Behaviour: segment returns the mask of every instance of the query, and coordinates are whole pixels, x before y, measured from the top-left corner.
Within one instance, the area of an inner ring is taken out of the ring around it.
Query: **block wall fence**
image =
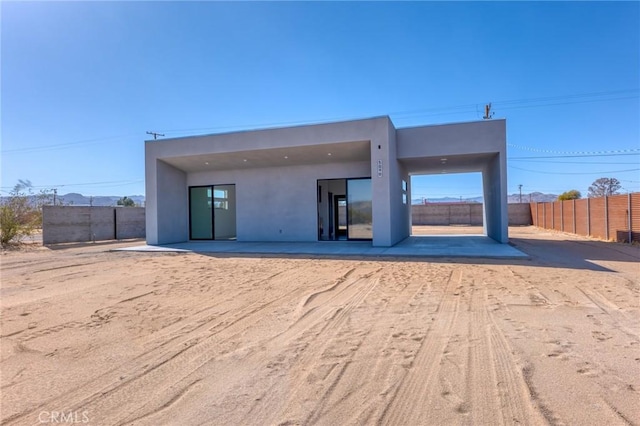
[[[584,236],[589,236],[609,241],[626,242],[640,242],[640,193],[632,193],[628,194],[604,197],[530,204],[533,225],[537,227],[571,233]]]
[[[624,242],[640,242],[640,192],[606,197],[539,203],[508,204],[509,225],[533,225],[537,227],[613,241]],[[45,206],[43,212],[43,244],[137,238],[145,238],[145,209],[141,207],[94,207],[72,206]],[[412,206],[412,225],[482,225],[482,203],[460,203],[448,204],[432,203],[434,204]]]
[[[141,238],[145,238],[145,207],[115,207],[63,206],[43,206],[43,245],[72,242],[81,242]]]
[[[429,204],[411,205],[412,221],[412,225],[426,225],[433,226],[462,225],[483,226],[483,203],[429,203]],[[532,225],[531,211],[529,203],[510,203],[508,206],[508,224],[513,226]]]

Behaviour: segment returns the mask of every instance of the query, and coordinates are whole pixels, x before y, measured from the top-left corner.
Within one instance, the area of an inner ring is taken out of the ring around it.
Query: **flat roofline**
[[[506,118],[491,118],[493,119],[488,119],[472,120],[466,121],[452,122],[432,124],[419,125],[404,127],[396,127],[396,130],[413,129],[417,128],[430,127],[445,126],[452,125],[465,124],[480,123],[496,121],[506,121]]]
[[[375,116],[364,118],[351,119],[335,121],[329,121],[307,122],[303,124],[289,125],[277,125],[269,127],[253,128],[222,132],[183,136],[158,139],[149,139],[145,140],[145,143],[155,143],[167,141],[172,141],[213,136],[221,136],[233,134],[256,132],[298,128],[330,125],[337,124],[354,123],[364,121],[369,121],[384,118],[392,122],[388,115],[382,115],[378,116]]]

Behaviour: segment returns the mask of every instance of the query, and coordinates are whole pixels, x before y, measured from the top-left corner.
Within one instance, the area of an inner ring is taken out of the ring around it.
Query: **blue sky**
[[[586,194],[588,186],[599,177],[617,177],[626,191],[640,191],[640,2],[636,2],[358,3],[76,2],[1,2],[1,87],[2,191],[7,191],[20,179],[30,179],[35,187],[95,195],[144,195],[144,142],[147,129],[175,136],[386,115],[399,127],[476,120],[482,117],[484,104],[492,101],[494,117],[508,119],[508,193],[541,191],[555,194],[575,188]],[[413,197],[470,197],[482,194],[479,174],[419,177],[414,180]]]

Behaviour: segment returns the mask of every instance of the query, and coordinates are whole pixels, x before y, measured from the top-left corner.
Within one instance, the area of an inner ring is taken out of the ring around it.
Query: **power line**
[[[511,168],[524,171],[543,174],[556,175],[579,175],[600,174],[623,173],[625,172],[640,171],[640,168],[623,170],[609,171],[587,172],[553,172],[533,170],[521,168],[514,166],[510,165],[507,167]]]
[[[104,137],[89,139],[66,143],[47,145],[32,147],[19,148],[4,150],[0,151],[4,154],[18,152],[37,151],[69,147],[79,145],[89,145],[98,143],[104,141],[108,140],[119,139],[133,136],[130,134],[128,135],[122,135],[118,136]]]
[[[201,131],[223,130],[228,129],[265,127],[291,125],[298,124],[320,124],[333,121],[357,119],[363,117],[348,117],[344,116],[318,120],[310,120],[264,123],[242,124],[231,126],[222,126],[201,128],[183,129],[164,129],[163,132],[168,133],[196,132]],[[521,104],[568,99],[583,98],[628,93],[639,93],[640,89],[625,89],[606,92],[597,92],[549,97],[509,100],[492,102],[494,110],[497,106],[504,105],[508,105],[500,109],[522,108],[524,106],[507,106],[514,104]],[[410,115],[418,114],[418,116],[433,115],[439,115],[470,112],[477,114],[478,105],[484,102],[444,107],[436,107],[413,110],[397,111],[379,115],[385,115],[394,116],[394,119],[403,119],[397,116],[406,115],[408,119]],[[637,98],[638,94],[624,98],[596,99],[567,102],[574,103],[602,101],[631,98]],[[553,105],[558,105],[558,103],[553,104],[539,105],[533,105],[530,107]]]
[[[516,99],[512,100],[494,101],[493,104],[505,105],[526,103],[530,103],[550,101],[555,101],[565,99],[570,99],[583,97],[605,96],[617,94],[632,93],[636,93],[640,92],[640,89],[624,89],[622,90],[604,92],[597,92],[549,97]],[[469,104],[445,107],[436,107],[414,110],[390,112],[389,115],[395,115],[410,114],[448,110],[476,108],[480,104],[477,103],[473,104]],[[638,97],[637,95],[632,97]]]
[[[509,160],[534,159],[545,159],[568,158],[579,158],[598,157],[621,156],[631,156],[640,155],[640,152],[636,153],[631,153],[609,154],[595,154],[573,155],[567,155],[545,156],[540,156],[518,157],[509,157]]]
[[[633,148],[613,150],[589,151],[560,151],[554,150],[542,149],[507,143],[507,146],[516,148],[522,150],[541,153],[557,154],[562,155],[600,155],[617,154],[640,153],[640,148]]]
[[[58,184],[42,185],[31,185],[30,188],[37,189],[56,188],[60,188],[69,186],[73,187],[74,186],[102,185],[105,184],[116,184],[114,186],[122,186],[141,182],[145,181],[142,179],[137,180],[127,180],[111,181],[95,182],[73,183]],[[1,188],[13,188],[13,186],[4,186]]]
[[[640,96],[636,95],[634,96],[629,96],[612,98],[602,99],[590,99],[579,101],[560,102],[539,104],[540,105],[529,105],[513,106],[501,107],[502,110],[515,109],[530,108],[550,106],[565,105],[585,103],[605,101],[621,100],[632,99],[636,99]]]
[[[547,97],[505,100],[492,102],[494,110],[496,106],[503,110],[507,109],[537,107],[566,104],[588,102],[638,98],[639,89],[624,89],[604,92],[597,92]],[[165,130],[162,133],[183,133],[262,127],[270,127],[301,124],[319,124],[342,120],[352,120],[359,119],[363,117],[348,117],[344,116],[317,120],[305,120],[281,122],[243,124],[228,126],[221,126],[201,128]],[[442,107],[437,107],[414,110],[398,111],[378,115],[389,115],[398,120],[433,115],[441,115],[465,113],[472,113],[477,114],[479,103]],[[94,144],[103,141],[135,136],[135,133],[117,136],[95,138],[66,143],[2,150],[2,154],[39,151]],[[561,100],[572,100],[564,103],[550,103],[535,105],[521,105],[529,103],[533,104],[543,102],[559,101]],[[623,97],[607,98],[607,96],[636,93],[636,95]],[[594,97],[601,99],[591,99],[573,100],[584,98],[592,98]],[[546,151],[533,151],[537,153]],[[516,147],[517,145],[507,144]],[[155,132],[146,132],[152,134]]]
[[[524,99],[504,101],[498,101],[503,104],[508,104],[530,102],[535,102],[552,101],[566,99],[590,97],[603,96],[616,95],[628,93],[636,93],[640,92],[640,89],[636,88],[634,89],[625,89],[609,91],[601,92],[595,92],[579,94],[568,95],[564,95],[549,97],[545,97]]]
[[[550,106],[575,104],[593,102],[607,101],[629,99],[637,99],[639,95],[630,96],[604,99],[589,99],[576,101],[560,102],[514,106],[501,106],[501,102],[493,102],[496,109],[505,110],[513,109],[532,108]],[[475,107],[475,112],[477,116],[477,104],[461,106],[459,110],[455,111],[422,113],[411,113],[387,114],[394,116],[394,120],[401,120],[411,118],[415,118],[432,116],[452,114],[473,113]],[[448,109],[456,109],[454,106]],[[434,109],[434,111],[438,111],[440,109]]]
[[[638,165],[638,162],[599,162],[601,161],[595,162],[573,161],[560,161],[538,160],[516,159],[510,159],[510,161],[524,161],[537,163],[556,164],[572,164],[595,165],[601,165],[605,164],[612,165],[612,164],[619,165]]]

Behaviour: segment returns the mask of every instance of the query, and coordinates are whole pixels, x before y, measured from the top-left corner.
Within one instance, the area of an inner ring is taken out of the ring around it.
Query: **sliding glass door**
[[[372,189],[370,177],[363,179],[347,179],[347,216],[348,224],[347,229],[348,235],[348,239],[372,239]]]
[[[225,239],[236,239],[236,208],[235,185],[217,185],[213,187],[214,223],[214,239],[218,240]]]
[[[357,178],[355,179],[326,179],[317,181],[318,201],[318,240],[369,240],[373,238],[372,225],[372,186],[370,178]]]
[[[195,240],[230,240],[236,238],[236,204],[235,185],[217,185],[213,186],[189,187],[190,231],[190,239]]]
[[[205,239],[213,239],[213,222],[212,199],[212,186],[205,187],[191,187],[189,195],[190,203],[190,239],[194,240]]]

